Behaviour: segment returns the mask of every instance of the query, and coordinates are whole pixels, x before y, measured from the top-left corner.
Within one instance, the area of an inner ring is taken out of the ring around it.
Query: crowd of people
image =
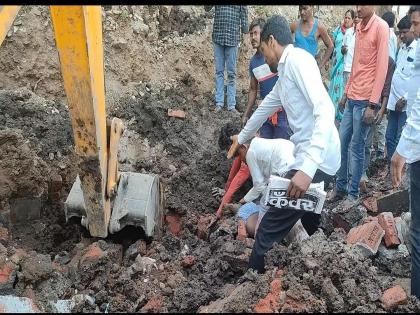
[[[234,130],[228,140],[221,141],[229,144],[228,158],[235,158],[224,190],[214,192],[223,197],[216,216],[221,217],[225,208],[233,199],[234,195],[250,177],[253,187],[239,202],[242,206],[237,211],[239,226],[255,241],[249,263],[250,268],[264,273],[264,254],[276,243],[280,243],[296,226],[303,226],[309,235],[316,232],[320,224],[320,214],[285,205],[281,208],[266,204],[263,197],[274,176],[289,180],[286,194],[289,200],[301,200],[312,183],[324,183],[325,189],[332,184],[334,188],[328,198],[332,201],[343,200],[343,206],[349,208],[359,203],[361,194],[366,190],[366,171],[372,159],[382,159],[388,168],[387,182],[390,188],[400,186],[405,163],[409,165],[412,257],[412,294],[420,297],[420,48],[416,43],[420,33],[420,6],[411,6],[406,16],[399,20],[394,31],[395,15],[388,11],[380,17],[376,15],[374,6],[358,6],[345,12],[342,23],[329,36],[326,26],[314,15],[314,6],[300,5],[299,20],[289,24],[283,16],[275,15],[266,20],[256,17],[249,26],[247,6],[215,6],[213,39],[216,70],[215,111],[222,110],[224,103],[224,70],[226,65],[228,78],[227,89],[227,106],[229,111],[236,111],[236,64],[239,45],[244,34],[249,34],[252,47],[256,50],[249,63],[250,82],[247,106],[241,120],[242,131]],[[329,65],[329,86],[324,85],[320,71]],[[321,39],[326,47],[325,53],[320,57],[318,43]]]

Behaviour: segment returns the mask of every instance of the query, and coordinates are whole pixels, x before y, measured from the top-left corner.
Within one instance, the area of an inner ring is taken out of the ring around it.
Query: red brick
[[[81,258],[80,260],[81,264],[82,264],[86,262],[93,262],[97,261],[103,257],[104,256],[104,252],[99,246],[97,243],[93,243],[87,247],[84,254]]]
[[[189,268],[195,264],[196,260],[196,258],[195,257],[191,255],[188,255],[184,257],[181,263],[182,267],[187,268]]]
[[[237,236],[237,240],[243,241],[247,238],[247,234],[246,227],[244,220],[240,220],[238,221]]]
[[[347,245],[358,245],[363,247],[369,250],[372,254],[376,254],[379,246],[384,235],[384,231],[382,227],[377,222],[373,221],[351,229],[347,236]]]
[[[280,311],[282,313],[308,313],[308,308],[305,302],[307,301],[299,300],[295,299],[288,296],[287,296],[283,306],[282,307]]]
[[[10,261],[5,261],[3,260],[0,264],[0,294],[6,294],[10,293],[13,289],[13,285],[16,278],[16,266]]]
[[[0,241],[4,241],[4,242],[8,241],[9,237],[9,232],[7,228],[1,227],[0,228]]]
[[[173,117],[184,119],[186,116],[185,112],[182,110],[178,110],[168,109],[168,116]]]
[[[162,297],[158,296],[154,296],[143,306],[141,310],[145,312],[156,313],[160,313],[163,304],[163,300]]]
[[[172,215],[167,215],[166,214],[165,219],[167,226],[167,227],[171,234],[178,236],[181,234],[182,230],[182,225],[181,218],[178,214],[174,214]]]
[[[281,287],[282,287],[280,279],[275,279],[271,282],[270,287],[271,291],[267,295],[265,298],[260,299],[254,308],[254,312],[257,313],[269,313],[278,312],[279,310],[279,303],[281,291]]]
[[[377,213],[378,211],[377,199],[374,197],[368,197],[362,201],[362,205],[370,212]]]
[[[404,304],[407,300],[407,295],[403,288],[399,285],[397,285],[385,291],[380,299],[385,310],[389,310],[397,306],[397,305]]]
[[[376,216],[369,216],[365,218],[362,222],[362,224],[368,223],[371,222],[378,222],[378,217]]]
[[[390,212],[384,212],[379,215],[378,216],[378,222],[384,230],[385,232],[384,238],[386,247],[395,247],[399,245],[400,241],[398,237],[398,231],[397,231],[395,223],[393,214]]]

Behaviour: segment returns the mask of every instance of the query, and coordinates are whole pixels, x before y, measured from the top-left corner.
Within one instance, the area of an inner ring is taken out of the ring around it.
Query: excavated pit
[[[218,311],[253,311],[260,299],[267,295],[272,273],[279,269],[283,271],[282,284],[285,300],[279,310],[297,310],[296,301],[307,300],[300,308],[309,311],[383,311],[379,299],[381,293],[395,283],[406,283],[409,276],[409,261],[406,257],[394,258],[393,264],[401,267],[396,272],[383,254],[375,259],[366,258],[345,246],[345,233],[341,230],[326,230],[317,233],[302,244],[280,245],[269,252],[267,259],[269,270],[264,276],[245,272],[250,249],[236,239],[236,223],[233,217],[226,217],[211,228],[207,241],[197,237],[202,217],[213,215],[219,201],[211,195],[211,187],[223,187],[231,162],[225,159],[226,151],[219,148],[219,137],[222,130],[233,126],[231,117],[225,111],[217,115],[208,109],[211,95],[199,96],[194,93],[194,86],[181,82],[175,89],[164,91],[150,91],[143,99],[123,98],[119,104],[108,109],[109,116],[122,118],[127,128],[121,140],[120,153],[120,170],[159,174],[165,185],[166,217],[163,236],[160,240],[146,239],[141,230],[129,227],[104,240],[92,238],[76,219],[65,222],[63,204],[78,170],[75,155],[72,149],[71,129],[67,110],[62,104],[49,102],[25,89],[0,91],[0,144],[3,154],[1,158],[2,225],[9,228],[9,239],[2,242],[8,250],[4,254],[13,260],[18,272],[10,292],[16,295],[30,297],[44,310],[52,310],[51,301],[71,298],[76,294],[87,294],[73,306],[73,311],[150,311],[189,312],[206,311],[206,307]],[[11,222],[7,220],[7,212],[17,197],[40,198],[42,205],[39,218],[23,222]],[[59,200],[52,202],[49,195],[51,174],[59,174],[63,179]],[[186,113],[186,119],[167,117],[168,108],[183,109]],[[418,301],[412,298],[398,310],[419,311]],[[184,101],[186,93],[191,93],[192,102]],[[10,121],[10,116],[19,117],[13,125]],[[28,111],[39,114],[23,118]],[[31,260],[41,261],[39,266],[31,264]],[[380,169],[376,164],[371,176]],[[53,108],[60,108],[59,113],[53,113]],[[339,205],[326,205],[330,210]]]

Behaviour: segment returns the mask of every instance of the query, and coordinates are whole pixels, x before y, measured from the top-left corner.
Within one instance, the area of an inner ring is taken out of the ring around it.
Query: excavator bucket
[[[109,231],[111,234],[119,231],[128,225],[135,226],[142,228],[147,236],[152,237],[159,237],[162,224],[163,214],[163,197],[161,194],[161,187],[158,175],[148,174],[143,174],[131,172],[121,172],[116,196],[112,202],[112,211],[109,226]],[[77,177],[74,183],[65,203],[65,212],[67,220],[72,217],[81,217],[82,226],[88,227],[89,225],[80,178]]]
[[[150,175],[127,172],[128,173],[118,173],[118,144],[124,129],[122,121],[114,117],[109,125],[106,115],[102,33],[102,12],[100,6],[51,6],[51,14],[64,84],[72,125],[76,152],[79,158],[79,175],[75,182],[65,203],[66,218],[77,216],[82,218],[82,223],[94,237],[107,237],[109,233],[117,232],[127,225],[135,225],[143,228],[147,236],[152,236],[160,231],[162,212],[161,184],[157,175]]]

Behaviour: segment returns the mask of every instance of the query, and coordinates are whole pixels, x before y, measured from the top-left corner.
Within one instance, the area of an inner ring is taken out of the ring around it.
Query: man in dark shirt
[[[236,107],[236,69],[238,46],[241,40],[241,33],[247,33],[248,25],[248,13],[247,6],[229,5],[217,5],[215,9],[213,32],[212,37],[214,45],[214,53],[216,73],[216,91],[215,95],[216,111],[220,111],[224,105],[224,73],[226,64],[228,78],[227,91],[227,106],[229,111],[237,113]]]
[[[265,24],[265,20],[261,18],[257,18],[252,21],[249,30],[251,45],[257,50],[255,54],[251,59],[249,68],[250,76],[250,87],[248,97],[248,102],[247,107],[242,119],[242,125],[245,125],[250,116],[252,108],[256,101],[257,96],[258,85],[260,89],[260,98],[263,99],[270,93],[276,83],[278,78],[278,74],[272,72],[266,63],[263,55],[260,49],[260,34]],[[278,138],[289,139],[289,130],[286,115],[284,110],[281,108],[271,116],[262,126],[259,131],[260,137],[264,138],[273,139]]]

